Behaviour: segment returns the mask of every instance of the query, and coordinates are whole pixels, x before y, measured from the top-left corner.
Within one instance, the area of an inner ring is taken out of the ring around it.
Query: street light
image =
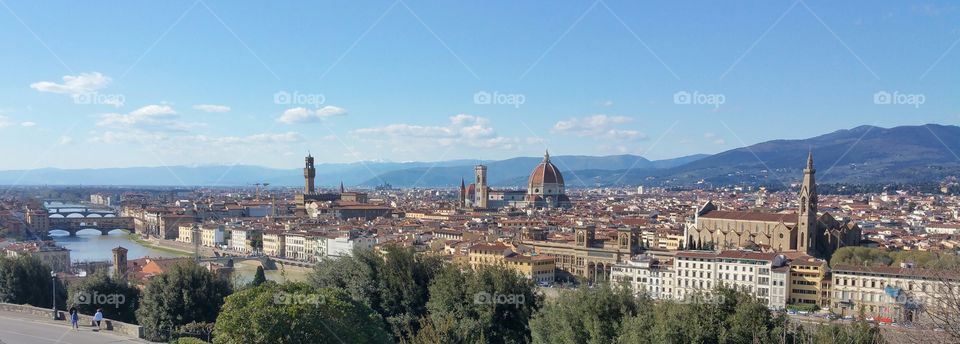
[[[52,292],[52,308],[53,316],[54,320],[59,320],[59,319],[56,308],[56,285],[55,283],[56,279],[56,275],[55,271],[51,270]]]

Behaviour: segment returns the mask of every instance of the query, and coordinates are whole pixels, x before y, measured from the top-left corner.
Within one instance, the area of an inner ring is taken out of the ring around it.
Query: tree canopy
[[[282,344],[305,343],[387,343],[393,340],[382,318],[365,304],[352,299],[343,291],[331,288],[313,288],[303,283],[283,283],[267,282],[258,286],[240,291],[228,297],[216,322],[214,333],[214,344]]]
[[[115,280],[104,271],[100,271],[94,274],[73,282],[69,286],[69,305],[77,308],[80,313],[91,315],[95,313],[97,309],[101,309],[105,318],[128,323],[136,323],[136,316],[135,312],[140,302],[140,291],[135,287],[131,286],[124,280]]]
[[[0,302],[19,304],[27,304],[38,307],[51,308],[54,296],[59,309],[65,309],[67,292],[61,280],[52,281],[51,268],[34,257],[26,256],[14,258],[0,257]],[[55,283],[56,295],[52,289]]]
[[[150,279],[144,290],[140,306],[136,313],[138,322],[143,328],[146,337],[151,340],[166,340],[179,327],[192,322],[214,322],[226,297],[231,293],[230,283],[202,267],[191,262],[184,262],[172,266],[168,271]]]

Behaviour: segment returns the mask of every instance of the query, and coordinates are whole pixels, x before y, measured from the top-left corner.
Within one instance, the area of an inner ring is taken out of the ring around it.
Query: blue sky
[[[555,155],[639,154],[654,159],[721,151],[776,138],[802,138],[865,124],[885,126],[960,122],[960,6],[954,2],[908,1],[661,1],[318,1],[304,2],[178,1],[69,2],[1,0],[0,5],[0,169],[110,167],[197,164],[247,164],[280,167],[298,167],[308,149],[322,162],[488,159],[540,155],[546,146]]]

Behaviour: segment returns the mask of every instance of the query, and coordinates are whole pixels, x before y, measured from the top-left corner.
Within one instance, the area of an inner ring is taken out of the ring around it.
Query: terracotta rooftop
[[[726,219],[733,220],[768,222],[783,222],[789,224],[796,223],[798,218],[797,213],[772,213],[750,212],[724,211],[711,211],[699,217],[701,218]]]

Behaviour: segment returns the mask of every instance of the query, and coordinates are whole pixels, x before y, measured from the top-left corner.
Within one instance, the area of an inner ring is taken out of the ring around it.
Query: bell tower
[[[799,195],[799,207],[797,227],[797,250],[808,254],[813,255],[817,248],[817,226],[818,228],[817,211],[818,197],[816,189],[815,175],[816,171],[813,164],[812,151],[808,155],[807,163],[804,172],[803,180]]]
[[[633,247],[637,244],[636,239],[636,232],[631,227],[624,226],[617,229],[618,236],[617,245],[618,249],[622,250],[633,253],[632,252]]]
[[[475,199],[474,206],[480,208],[487,208],[488,203],[487,170],[487,166],[480,164],[475,166]]]
[[[305,183],[304,194],[313,194],[315,191],[315,181],[316,171],[314,165],[314,158],[308,152],[308,156],[305,159],[305,164],[304,173]]]

